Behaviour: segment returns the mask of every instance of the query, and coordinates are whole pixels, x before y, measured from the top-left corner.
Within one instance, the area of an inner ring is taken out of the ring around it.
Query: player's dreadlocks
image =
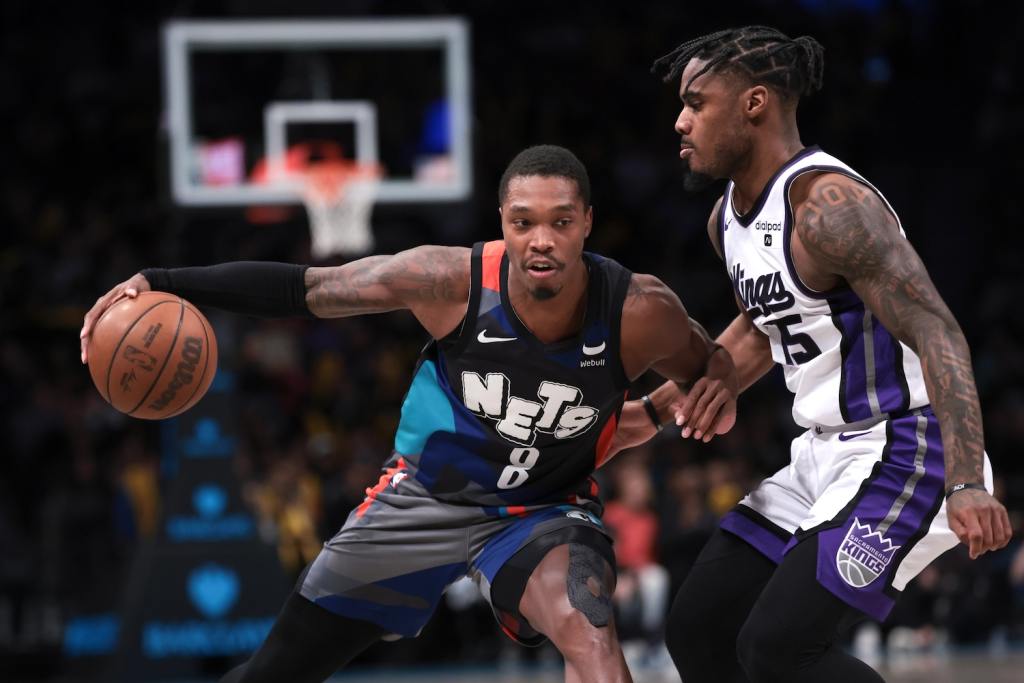
[[[684,90],[698,77],[715,69],[735,69],[755,82],[770,86],[782,93],[786,99],[797,99],[821,89],[823,78],[823,47],[813,38],[804,35],[793,40],[776,29],[764,26],[748,26],[740,28],[723,30],[687,41],[657,60],[652,67],[652,73],[664,73],[663,81],[670,82],[678,78],[690,60],[695,57],[707,61],[706,65],[690,79]]]

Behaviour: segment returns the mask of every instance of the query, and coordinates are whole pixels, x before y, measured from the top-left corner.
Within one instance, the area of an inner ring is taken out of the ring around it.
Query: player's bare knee
[[[614,630],[611,597],[614,589],[613,576],[611,569],[600,555],[590,547],[580,544],[569,544],[569,559],[565,580],[565,590],[568,606],[563,615],[564,628],[557,629],[557,634],[549,637],[566,659],[580,665],[616,655],[618,650],[617,640]]]
[[[553,549],[531,581],[530,595],[521,608],[533,626],[545,634],[566,658],[593,656],[605,650],[613,653],[615,646],[611,598],[614,587],[614,573],[602,556],[586,544],[570,543]]]
[[[567,607],[563,605],[553,616],[547,635],[553,644],[567,661],[579,667],[586,668],[597,662],[618,656],[619,648],[611,615],[604,626],[593,626],[581,613],[571,606]]]
[[[570,627],[560,634],[558,638],[553,638],[552,642],[566,661],[574,666],[579,670],[586,670],[599,665],[603,667],[619,657],[620,648],[617,639],[611,626],[599,627],[579,627],[577,622],[576,626]]]

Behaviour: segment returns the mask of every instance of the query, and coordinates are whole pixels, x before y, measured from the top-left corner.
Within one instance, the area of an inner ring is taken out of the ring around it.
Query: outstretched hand
[[[149,291],[151,288],[146,278],[140,272],[112,288],[109,292],[99,298],[90,310],[86,313],[80,335],[81,361],[84,365],[88,362],[87,351],[90,336],[96,323],[106,310],[124,298],[135,298],[139,292]]]
[[[676,425],[681,427],[681,437],[688,438],[692,437],[707,443],[715,436],[729,432],[736,423],[736,392],[725,380],[702,377],[687,391],[683,403],[672,404]]]
[[[997,550],[1006,546],[1013,534],[1006,509],[1002,504],[986,491],[978,489],[962,489],[951,494],[947,501],[947,513],[949,526],[963,544],[968,546],[971,559],[975,559],[987,551]]]
[[[736,419],[736,402],[739,392],[738,380],[735,366],[727,349],[718,346],[709,357],[706,372],[685,393],[683,400],[672,405],[676,424],[682,428],[681,437],[688,438],[693,437],[707,443],[716,435],[727,433],[734,426]]]

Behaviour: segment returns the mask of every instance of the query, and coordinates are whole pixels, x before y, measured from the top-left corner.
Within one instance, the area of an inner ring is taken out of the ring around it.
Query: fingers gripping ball
[[[217,344],[212,328],[204,316],[191,304],[175,295],[153,291],[140,293],[135,299],[123,299],[109,308],[96,323],[88,344],[88,365],[93,381],[103,398],[120,412],[143,419],[163,419],[179,414],[196,404],[207,391],[215,375],[217,362]]]

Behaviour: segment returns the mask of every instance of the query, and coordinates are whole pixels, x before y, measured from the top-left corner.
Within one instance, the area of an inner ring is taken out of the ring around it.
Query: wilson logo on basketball
[[[196,337],[186,337],[183,345],[182,358],[171,381],[156,401],[150,404],[149,408],[155,410],[162,410],[173,400],[181,388],[192,383],[194,378],[197,365],[202,356],[203,346],[203,339]]]

